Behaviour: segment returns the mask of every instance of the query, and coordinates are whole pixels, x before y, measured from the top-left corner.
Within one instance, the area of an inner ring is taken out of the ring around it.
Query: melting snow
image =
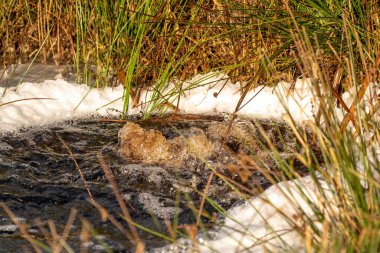
[[[63,80],[55,80],[53,81],[46,81],[42,83],[23,83],[17,87],[13,87],[8,89],[0,88],[0,94],[4,94],[0,101],[0,112],[1,116],[0,123],[0,131],[13,131],[25,126],[40,125],[47,124],[69,119],[75,117],[87,117],[93,115],[107,115],[108,113],[114,115],[115,111],[108,110],[113,107],[120,108],[122,103],[120,98],[123,92],[122,87],[113,88],[107,88],[103,90],[91,89],[85,85],[80,85],[69,83]],[[100,108],[105,105],[115,100],[117,101],[113,104]]]
[[[0,100],[0,131],[14,131],[24,126],[39,125],[51,123],[69,119],[75,117],[87,117],[92,115],[109,116],[118,115],[122,109],[123,88],[119,86],[115,88],[106,88],[101,90],[82,85],[73,84],[61,79],[56,80],[49,80],[42,83],[31,83],[27,82],[7,89],[0,87],[0,92],[3,96]],[[250,91],[241,105],[245,105],[254,95],[254,99],[241,109],[238,114],[250,116],[282,117],[286,112],[282,104],[287,105],[295,120],[299,122],[312,119],[313,113],[312,93],[306,88],[308,81],[297,80],[294,94],[285,96],[290,84],[285,82],[279,83],[276,88],[266,87],[259,87]],[[233,112],[240,98],[239,84],[234,84],[227,80],[226,76],[214,74],[208,77],[198,76],[183,84],[184,91],[180,99],[179,108],[181,112],[188,113]],[[150,90],[141,93],[138,107],[129,108],[130,113],[135,113],[148,108],[153,104],[146,101],[152,94]],[[164,96],[173,92],[174,84],[170,84],[162,93]],[[201,87],[191,89],[196,84]],[[282,102],[278,97],[284,98]],[[171,101],[176,105],[177,101]]]
[[[310,175],[306,177],[290,181],[282,182],[269,188],[259,196],[244,205],[231,209],[224,225],[214,240],[206,242],[205,245],[200,247],[202,252],[212,252],[215,250],[218,252],[284,252],[288,251],[297,252],[302,251],[304,247],[304,238],[298,231],[303,228],[302,215],[306,214],[315,224],[318,219],[311,208],[309,201],[316,204],[318,208],[323,209],[319,200],[322,198],[328,201],[333,198],[327,185],[323,180],[318,181],[325,190],[325,196],[322,197],[315,182]]]
[[[279,251],[288,249],[299,250],[304,249],[304,243],[302,238],[293,227],[301,225],[299,218],[299,207],[313,218],[313,213],[305,199],[306,195],[316,206],[320,205],[319,199],[314,181],[310,176],[274,185],[245,205],[231,209],[224,225],[214,240],[207,241],[201,248],[202,252],[216,251],[233,252],[239,251],[258,252],[269,250]],[[5,89],[0,87],[0,94],[3,94],[0,101],[0,132],[16,130],[24,126],[40,125],[69,119],[75,117],[87,117],[92,115],[113,116],[122,110],[122,102],[123,88],[90,89],[88,86],[69,83],[61,79],[39,83],[23,83],[17,87]],[[266,87],[259,87],[250,91],[242,103],[242,106],[255,95],[253,99],[237,113],[249,116],[283,117],[286,112],[284,106],[288,108],[291,115],[297,122],[301,122],[313,119],[314,111],[313,95],[309,88],[309,80],[297,80],[293,94],[287,94],[290,83],[281,82],[276,88]],[[231,83],[226,77],[220,74],[212,74],[208,77],[197,76],[182,85],[183,94],[180,99],[179,108],[184,113],[234,112],[236,106],[240,98],[239,85]],[[141,94],[139,102],[141,106],[129,110],[134,113],[153,105],[145,102],[144,99],[152,95],[152,91],[146,91]],[[169,94],[178,87],[172,83],[166,89],[162,91],[162,95]],[[352,98],[346,93],[343,97],[348,101]],[[190,89],[195,84],[201,87]],[[177,101],[171,101],[175,106]]]

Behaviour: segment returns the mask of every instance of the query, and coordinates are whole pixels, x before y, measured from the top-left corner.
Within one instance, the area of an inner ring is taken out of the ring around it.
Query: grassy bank
[[[176,81],[178,85],[177,93],[181,92],[181,82],[197,74],[212,71],[224,71],[234,80],[244,82],[247,88],[263,83],[273,85],[279,80],[291,80],[301,75],[293,57],[297,54],[295,36],[304,29],[312,45],[319,48],[318,57],[327,73],[326,79],[333,80],[334,74],[346,77],[348,72],[346,59],[352,59],[356,67],[356,75],[363,79],[369,62],[374,60],[379,49],[379,7],[376,1],[368,1],[364,4],[354,1],[331,1],[327,3],[316,1],[220,1],[212,0],[128,1],[124,0],[114,1],[38,1],[7,0],[0,3],[0,61],[3,66],[16,62],[41,61],[53,61],[58,64],[69,63],[76,65],[77,73],[81,73],[79,82],[96,81],[97,86],[114,85],[116,81],[126,86],[126,92],[137,98],[140,87],[154,87],[155,109],[160,108],[168,99],[160,93],[169,81]],[[347,88],[342,83],[337,84],[339,92]]]

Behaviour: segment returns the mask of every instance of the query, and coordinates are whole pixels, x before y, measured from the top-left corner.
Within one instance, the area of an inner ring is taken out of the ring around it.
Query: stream
[[[134,222],[158,233],[168,235],[168,222],[183,232],[186,224],[193,224],[197,221],[195,208],[199,208],[202,199],[200,192],[204,191],[213,168],[223,177],[213,176],[209,187],[208,196],[214,201],[212,205],[206,201],[204,208],[210,216],[201,218],[205,227],[214,228],[222,219],[214,205],[225,209],[243,203],[243,195],[236,193],[222,177],[229,179],[244,187],[243,193],[249,197],[262,191],[271,185],[262,172],[256,169],[256,165],[276,172],[276,163],[271,157],[270,152],[265,150],[265,145],[258,145],[253,150],[251,141],[239,140],[236,134],[222,140],[214,133],[229,126],[223,116],[194,116],[179,116],[137,122],[144,129],[153,129],[160,132],[168,141],[180,136],[188,136],[198,131],[215,143],[214,147],[216,151],[205,161],[195,156],[187,156],[177,167],[160,162],[150,163],[120,156],[118,133],[125,123],[102,121],[96,118],[68,122],[35,128],[26,128],[17,133],[0,135],[0,199],[14,214],[16,219],[25,226],[27,233],[38,240],[48,244],[51,232],[55,229],[61,235],[73,207],[78,211],[66,242],[76,253],[83,247],[90,252],[133,252],[135,246],[108,220],[103,220],[98,209],[91,204],[84,180],[95,201],[102,205],[124,228],[128,228],[127,222],[120,216],[121,210],[98,158],[100,155],[112,172],[122,197]],[[0,207],[0,252],[24,252],[31,249],[30,244],[24,239],[21,231],[12,221],[4,209]],[[297,147],[297,143],[288,126],[283,122],[265,119],[256,119],[285,158],[292,159],[292,153]],[[168,241],[138,228],[139,235],[144,242],[147,251],[167,245]],[[244,134],[250,136],[255,143],[265,142],[251,121],[240,121]],[[91,236],[83,242],[83,225],[84,220],[91,224]],[[252,164],[245,157],[257,157],[256,163]],[[231,131],[239,133],[241,127]]]

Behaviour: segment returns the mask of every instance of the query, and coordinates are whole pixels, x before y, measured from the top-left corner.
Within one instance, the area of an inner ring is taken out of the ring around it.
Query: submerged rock
[[[134,160],[140,161],[144,161],[148,163],[154,162],[158,162],[165,158],[167,151],[166,139],[159,131],[153,130],[146,130],[142,128],[137,124],[132,122],[128,122],[119,132],[120,148],[119,152],[122,157],[128,158]]]
[[[263,174],[274,176],[279,180],[286,178],[277,167],[281,166],[274,157],[280,157],[284,160],[297,165],[301,171],[302,168],[296,158],[296,153],[302,151],[297,148],[296,139],[288,125],[284,122],[267,119],[259,119],[252,121],[248,119],[238,118],[232,122],[228,121],[211,121],[194,123],[179,120],[177,115],[175,123],[167,122],[160,122],[160,124],[149,124],[129,122],[119,130],[119,148],[118,153],[121,158],[129,164],[139,163],[145,166],[158,166],[172,174],[176,171],[191,173],[188,180],[192,185],[182,185],[174,189],[183,192],[193,192],[184,189],[203,189],[212,170],[217,173],[245,187],[249,194],[255,194],[261,191],[263,185],[267,185],[267,179]],[[227,188],[226,184],[219,178],[221,182],[219,187],[217,182],[212,182],[208,192],[210,196],[219,196]]]
[[[188,137],[182,136],[167,140],[161,132],[153,129],[146,130],[136,123],[128,122],[119,132],[119,137],[120,145],[119,154],[124,158],[134,162],[141,162],[147,164],[162,164],[173,167],[179,167],[183,165],[183,161],[191,157],[201,157],[205,159],[209,158],[213,154],[214,148],[214,144],[210,142],[204,132],[200,129],[196,128],[191,128],[188,132]]]
[[[206,162],[212,163],[216,167],[226,167],[227,164],[236,163],[241,160],[242,155],[260,154],[262,149],[257,142],[257,132],[255,127],[251,121],[247,120],[239,120],[231,124],[228,122],[210,122],[202,127],[199,126],[195,127],[190,125],[186,128],[168,130],[160,128],[161,131],[153,129],[145,129],[136,123],[128,122],[119,132],[119,155],[130,163],[141,163],[151,165],[160,165],[166,167],[177,168],[181,168],[192,171],[196,171],[198,167]],[[261,159],[264,156],[260,155]]]

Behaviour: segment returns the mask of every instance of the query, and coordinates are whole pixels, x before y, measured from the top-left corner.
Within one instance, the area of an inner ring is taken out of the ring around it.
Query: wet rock
[[[121,156],[132,159],[149,162],[159,162],[164,156],[161,154],[167,153],[166,140],[164,136],[158,131],[154,130],[146,130],[142,128],[137,124],[132,122],[128,122],[119,132],[119,137],[121,145],[119,152]]]
[[[257,147],[255,139],[257,132],[255,127],[251,121],[247,120],[239,119],[241,120],[236,121],[231,124],[229,122],[225,123],[219,122],[215,122],[211,123],[206,132],[210,139],[220,141],[224,139],[225,140],[231,137],[240,142],[244,143],[253,147]]]
[[[212,122],[202,129],[198,127],[191,127],[178,130],[178,136],[166,138],[163,133],[164,131],[166,136],[174,136],[168,129],[164,129],[162,132],[155,129],[145,129],[136,123],[130,122],[125,125],[119,132],[119,141],[120,145],[119,152],[120,156],[130,162],[136,162],[146,164],[154,164],[169,167],[179,168],[192,171],[199,171],[199,169],[204,167],[205,162],[209,161],[213,163],[226,164],[234,162],[240,153],[249,154],[254,153],[258,153],[260,149],[256,141],[256,129],[249,120],[238,120],[232,124],[221,122]]]
[[[119,132],[119,155],[129,163],[139,163],[147,165],[160,165],[166,170],[173,168],[182,171],[191,171],[194,175],[190,181],[192,185],[184,186],[180,191],[191,192],[186,188],[198,185],[202,185],[207,178],[209,173],[206,167],[210,166],[220,173],[249,188],[257,187],[262,180],[257,180],[263,170],[274,171],[278,165],[270,149],[270,145],[280,150],[279,156],[290,161],[294,158],[295,138],[289,135],[284,124],[274,121],[265,121],[261,128],[267,130],[269,136],[264,136],[250,120],[237,118],[233,123],[213,121],[206,124],[201,124],[197,127],[191,124],[187,126],[182,125],[180,129],[160,127],[160,131],[148,127],[144,128],[137,124],[132,122],[127,123]],[[210,188],[210,195],[216,195],[221,192],[214,187],[215,193]],[[227,188],[224,184],[221,188]],[[257,173],[258,168],[261,172]]]
[[[160,131],[152,129],[146,130],[136,123],[128,122],[119,132],[119,137],[120,145],[119,154],[124,158],[134,162],[141,162],[147,164],[162,164],[173,167],[180,167],[185,159],[191,156],[201,156],[205,158],[209,157],[212,153],[214,149],[214,145],[208,140],[204,132],[200,129],[193,128],[188,131],[188,137],[182,136],[167,140]]]

